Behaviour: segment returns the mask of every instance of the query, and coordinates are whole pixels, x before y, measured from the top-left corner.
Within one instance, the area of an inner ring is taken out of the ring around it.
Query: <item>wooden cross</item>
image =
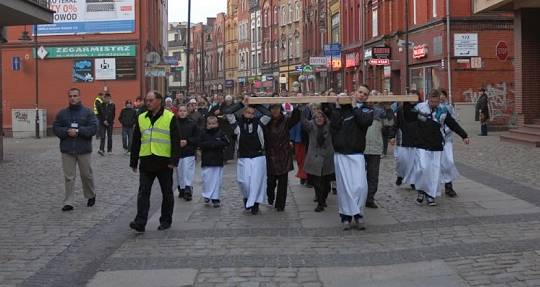
[[[280,104],[284,103],[297,104],[322,103],[336,103],[339,96],[294,96],[292,97],[248,97],[248,104]],[[416,95],[383,95],[379,96],[370,96],[367,101],[372,103],[381,102],[417,102],[420,98]],[[351,102],[350,97],[347,96],[340,100],[341,103],[345,102],[349,103]]]

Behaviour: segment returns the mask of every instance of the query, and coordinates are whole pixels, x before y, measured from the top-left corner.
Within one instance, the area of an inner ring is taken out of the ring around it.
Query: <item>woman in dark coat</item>
[[[484,88],[481,88],[480,91],[481,95],[478,99],[476,104],[475,119],[477,121],[479,120],[481,124],[481,132],[480,136],[487,136],[488,130],[487,124],[490,117],[489,110],[489,100]]]
[[[289,138],[289,131],[294,125],[300,121],[300,111],[295,109],[290,116],[283,114],[282,106],[278,104],[270,106],[271,120],[264,128],[267,164],[267,188],[268,204],[273,205],[275,199],[275,208],[279,211],[283,211],[285,207],[286,202],[288,179],[288,173],[294,169],[293,164],[293,160],[292,147]],[[277,197],[275,191],[277,185]]]
[[[309,135],[309,144],[304,168],[309,177],[310,182],[313,184],[316,195],[317,205],[315,212],[322,212],[326,206],[326,200],[331,188],[331,181],[335,178],[334,173],[334,151],[332,143],[332,139],[329,122],[325,114],[319,109],[314,108],[310,110],[307,107],[302,114],[302,127]],[[313,120],[309,120],[310,114],[313,115]]]

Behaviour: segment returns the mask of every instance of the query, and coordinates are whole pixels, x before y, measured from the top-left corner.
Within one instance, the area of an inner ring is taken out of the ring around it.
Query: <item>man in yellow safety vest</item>
[[[150,195],[152,186],[156,176],[160,184],[163,200],[161,211],[160,224],[158,230],[164,230],[170,228],[172,221],[172,216],[174,204],[174,196],[172,187],[173,183],[173,170],[177,165],[180,155],[180,134],[177,122],[173,113],[165,109],[163,103],[163,96],[157,91],[148,92],[144,100],[147,110],[139,115],[133,133],[133,139],[131,150],[130,167],[137,173],[137,166],[140,174],[140,184],[137,201],[137,214],[134,221],[128,226],[138,232],[144,232],[147,221],[150,204]]]

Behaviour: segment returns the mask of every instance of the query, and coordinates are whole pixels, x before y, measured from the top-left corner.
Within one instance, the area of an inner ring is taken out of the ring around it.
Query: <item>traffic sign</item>
[[[341,48],[342,48],[340,43],[335,43],[331,44],[328,44],[324,45],[324,55],[327,56],[339,56],[341,53]]]
[[[20,71],[21,65],[21,61],[20,57],[13,57],[12,60],[12,70],[15,71]]]
[[[46,56],[47,56],[48,52],[45,48],[44,46],[40,46],[38,49],[37,54],[39,58],[43,60]]]
[[[303,68],[303,73],[312,73],[313,71],[313,67],[309,65],[305,65]]]
[[[370,59],[369,62],[370,65],[381,66],[385,66],[390,65],[390,60],[388,59]]]
[[[508,57],[509,53],[509,49],[507,43],[504,41],[499,41],[496,47],[496,55],[499,61],[506,61]]]

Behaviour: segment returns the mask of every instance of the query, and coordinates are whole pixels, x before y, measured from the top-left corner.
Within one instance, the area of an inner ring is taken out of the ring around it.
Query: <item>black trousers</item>
[[[388,145],[389,140],[388,140],[390,133],[390,128],[392,128],[388,126],[384,126],[382,130],[383,148],[383,154],[386,155],[387,155]]]
[[[148,214],[150,206],[150,198],[152,186],[155,178],[157,177],[160,185],[163,198],[162,200],[160,224],[165,225],[170,225],[172,222],[172,217],[174,205],[174,196],[172,187],[173,183],[173,169],[167,167],[155,172],[151,172],[140,170],[140,184],[137,199],[137,214],[135,219],[135,223],[141,226],[145,226],[147,222]]]
[[[366,202],[374,202],[374,196],[376,193],[378,188],[379,174],[380,163],[381,155],[364,155],[366,164],[367,179],[368,187],[368,193]]]
[[[288,173],[280,175],[267,175],[267,194],[269,202],[273,202],[275,198],[275,208],[280,209],[284,209],[286,204],[287,191],[288,179]],[[275,192],[277,185],[277,197]]]
[[[331,175],[316,176],[314,175],[309,174],[309,179],[315,190],[316,198],[319,206],[321,206],[325,204],[329,193],[331,189],[331,182],[333,178]]]
[[[112,124],[109,124],[109,126],[107,126],[100,124],[100,133],[101,131],[100,138],[100,150],[103,151],[104,151],[105,145],[105,135],[107,138],[107,151],[110,152],[112,151],[112,134],[113,128]]]

